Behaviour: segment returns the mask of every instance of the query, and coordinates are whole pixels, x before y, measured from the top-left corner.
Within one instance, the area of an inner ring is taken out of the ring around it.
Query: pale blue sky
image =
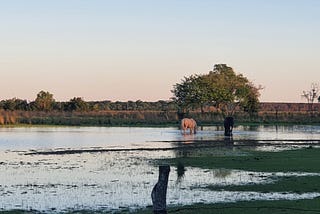
[[[266,88],[262,91],[261,101],[302,102],[301,95],[302,91],[308,89],[312,82],[320,83],[320,1],[316,0],[179,0],[113,0],[0,0],[0,99],[19,98],[34,100],[39,90],[47,90],[54,94],[56,100],[68,100],[76,96],[82,97],[86,100],[142,100],[155,101],[161,99],[170,100],[172,86],[186,76],[193,74],[207,73],[216,63],[224,63],[234,68],[236,72],[244,74],[257,85],[261,84]]]

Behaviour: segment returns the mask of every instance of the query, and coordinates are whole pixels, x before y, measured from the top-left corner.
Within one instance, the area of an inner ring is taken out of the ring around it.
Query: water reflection
[[[2,161],[0,165],[0,169],[3,173],[0,178],[0,209],[6,210],[19,208],[24,209],[34,209],[42,211],[54,210],[58,212],[70,209],[101,209],[110,210],[122,207],[136,208],[151,205],[150,193],[158,177],[158,168],[149,162],[154,159],[175,157],[173,151],[136,151],[134,152],[120,152],[88,153],[65,155],[27,155],[15,152],[1,152]],[[274,182],[275,176],[284,176],[288,174],[262,173],[236,170],[214,169],[209,170],[190,167],[185,167],[182,162],[176,166],[172,166],[172,172],[169,177],[168,194],[168,204],[186,204],[204,202],[212,203],[224,201],[249,200],[258,197],[262,199],[289,198],[311,198],[320,193],[278,195],[254,193],[250,196],[242,192],[213,192],[202,188],[211,185],[242,185],[250,183],[263,183]]]
[[[177,170],[177,183],[180,183],[183,178],[185,174],[186,169],[185,168],[184,164],[180,161],[178,161],[176,168],[177,168],[176,172]]]
[[[225,136],[224,141],[225,145],[228,146],[233,146],[234,144],[233,136]]]
[[[0,150],[18,150],[70,148],[90,148],[94,147],[113,148],[136,148],[141,147],[145,148],[152,147],[170,147],[172,141],[182,141],[186,144],[201,140],[206,141],[224,140],[223,126],[212,126],[210,127],[205,127],[195,135],[182,135],[179,129],[174,127],[164,128],[142,128],[120,127],[56,127],[52,128],[48,127],[44,128],[37,127],[33,128],[0,128]],[[308,139],[320,139],[320,126],[236,126],[233,131],[233,140],[269,140]]]
[[[6,210],[13,209],[33,209],[41,211],[59,212],[71,209],[104,209],[108,211],[122,207],[136,208],[151,205],[150,193],[158,177],[158,167],[153,165],[153,159],[207,155],[223,156],[230,155],[247,155],[246,152],[234,147],[226,146],[210,150],[199,150],[191,147],[196,140],[218,140],[227,145],[234,145],[234,141],[241,139],[276,139],[280,142],[284,139],[320,139],[320,128],[307,126],[277,127],[270,127],[257,127],[253,129],[242,127],[235,127],[233,138],[225,139],[222,130],[216,127],[205,127],[195,135],[182,135],[177,128],[98,128],[94,127],[86,128],[26,128],[0,129],[0,172],[0,209]],[[209,185],[244,185],[250,183],[270,183],[280,176],[311,176],[311,173],[267,173],[220,169],[203,169],[192,167],[185,167],[183,161],[172,167],[172,172],[169,177],[168,196],[168,204],[210,203],[257,199],[266,200],[312,198],[320,195],[320,193],[295,194],[246,192],[210,191],[203,188]],[[32,149],[36,151],[44,151],[72,149],[84,149],[87,148],[94,148],[98,151],[93,153],[88,152],[71,154],[55,155],[24,155]],[[186,149],[144,151],[115,151],[99,152],[100,148],[106,149],[121,148],[127,149],[134,148],[170,148],[176,145],[171,141],[176,141],[181,146],[186,146]],[[320,176],[317,172],[312,174],[316,176]]]
[[[190,144],[194,142],[195,138],[196,135],[194,134],[183,134],[182,137],[183,140],[182,141],[183,144]]]

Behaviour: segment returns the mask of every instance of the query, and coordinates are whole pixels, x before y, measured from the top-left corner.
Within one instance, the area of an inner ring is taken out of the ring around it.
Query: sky
[[[302,91],[310,89],[312,83],[320,83],[320,1],[314,0],[133,0],[0,0],[0,100],[14,98],[26,99],[32,102],[40,90],[49,91],[57,101],[67,101],[74,97],[81,97],[87,101],[111,100],[116,101],[140,100],[146,101],[169,100],[173,95],[171,91],[174,84],[180,83],[184,76],[209,73],[215,64],[226,64],[245,76],[256,85],[263,85],[260,102],[306,102],[301,97]]]

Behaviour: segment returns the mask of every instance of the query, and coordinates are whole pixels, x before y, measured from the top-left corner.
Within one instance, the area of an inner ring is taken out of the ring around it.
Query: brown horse
[[[185,118],[181,120],[181,129],[183,132],[184,135],[187,129],[191,130],[190,131],[190,134],[194,134],[192,133],[196,134],[197,125],[195,120],[191,118]]]

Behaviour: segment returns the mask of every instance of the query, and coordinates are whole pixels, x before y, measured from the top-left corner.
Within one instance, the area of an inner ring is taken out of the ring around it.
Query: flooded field
[[[153,160],[178,157],[185,154],[184,148],[189,146],[208,144],[213,146],[217,143],[224,142],[223,130],[218,127],[205,127],[194,136],[183,136],[177,128],[132,128],[126,127],[116,128],[88,127],[38,127],[34,128],[0,128],[0,210],[18,209],[33,210],[49,212],[58,212],[83,209],[112,211],[124,208],[134,209],[148,206],[152,204],[150,195],[152,189],[158,178],[158,167]],[[298,193],[288,192],[267,193],[253,192],[221,191],[211,191],[203,187],[210,185],[240,185],[266,183],[273,183],[277,177],[286,176],[320,176],[320,173],[292,172],[256,172],[227,169],[202,169],[194,167],[186,167],[183,174],[179,173],[178,166],[171,166],[169,181],[167,203],[170,205],[200,203],[211,203],[250,200],[266,200],[314,198],[320,196],[319,192]],[[262,150],[270,148],[275,149],[284,149],[293,147],[316,145],[320,138],[320,127],[314,126],[304,126],[278,127],[237,127],[234,131],[234,144],[252,140],[257,144],[262,144],[253,148]],[[217,155],[246,155],[235,147],[219,148],[215,149]],[[265,142],[271,143],[275,142],[274,146],[264,145]]]

